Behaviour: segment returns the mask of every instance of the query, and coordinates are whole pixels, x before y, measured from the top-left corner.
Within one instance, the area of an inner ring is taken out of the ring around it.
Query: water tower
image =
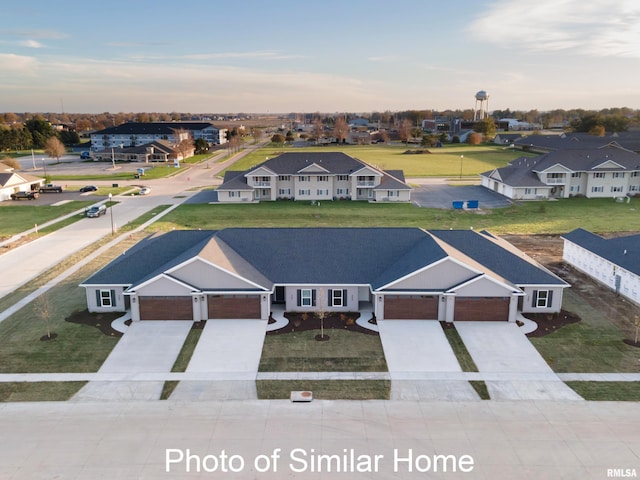
[[[487,92],[483,90],[476,92],[475,96],[474,117],[474,121],[480,121],[488,117],[489,113],[488,102],[489,96]]]

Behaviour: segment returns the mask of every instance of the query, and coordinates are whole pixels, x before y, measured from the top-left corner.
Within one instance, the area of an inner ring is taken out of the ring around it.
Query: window
[[[349,194],[349,190],[348,189],[338,188],[336,191],[337,195],[347,195]]]
[[[317,179],[318,182],[328,182],[329,178],[328,176],[318,176]]]
[[[337,178],[338,181],[348,181],[349,179],[347,175],[338,175]]]
[[[311,195],[311,190],[309,189],[299,189],[298,194],[300,196],[307,196]]]
[[[594,174],[594,178],[605,178],[606,174],[607,173],[601,172],[597,172],[595,173]]]
[[[316,305],[316,289],[297,289],[297,306],[310,307]]]
[[[624,172],[615,172],[612,174],[613,178],[624,178],[625,174]]]
[[[571,176],[573,177],[571,178],[581,178],[582,172],[573,172]]]
[[[287,182],[290,181],[290,176],[288,175],[282,175],[284,176],[279,176],[279,181]]]
[[[532,307],[537,308],[548,308],[552,306],[552,301],[553,291],[549,290],[534,290],[533,293]]]
[[[337,289],[333,290],[329,289],[329,306],[340,307],[347,307],[347,289],[341,289],[343,290]]]
[[[116,305],[115,298],[115,290],[97,290],[96,293],[97,307],[112,307]]]
[[[602,192],[604,191],[604,187],[602,186],[594,186],[591,188],[591,192]]]
[[[320,196],[328,196],[329,192],[328,189],[317,189],[317,195]]]
[[[640,186],[638,185],[632,185],[629,187],[629,191],[640,191]]]
[[[637,177],[640,176],[640,171],[635,171],[631,173],[632,178],[633,177]]]
[[[387,192],[387,196],[390,197],[399,196],[399,191],[390,190]]]
[[[239,197],[240,192],[232,191],[230,191],[228,195],[230,196],[228,197]]]
[[[576,192],[576,193],[580,191],[580,186],[571,186],[570,188],[570,192]]]
[[[300,176],[299,179],[300,182],[309,182],[310,180],[310,176]]]
[[[611,192],[621,192],[623,191],[623,187],[621,186],[611,186]]]
[[[535,194],[533,195],[537,194],[537,189],[533,188],[525,188],[525,195],[530,195]]]
[[[279,189],[279,195],[290,195],[291,193],[291,189],[289,188],[285,189]]]

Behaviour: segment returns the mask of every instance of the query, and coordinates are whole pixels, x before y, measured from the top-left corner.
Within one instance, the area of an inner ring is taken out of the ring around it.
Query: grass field
[[[259,370],[263,372],[289,372],[293,371],[306,372],[387,372],[387,366],[379,336],[335,329],[328,329],[324,332],[331,337],[329,341],[316,341],[315,337],[320,330],[312,330],[276,335],[266,335]]]
[[[386,380],[281,380],[277,381],[271,380],[256,380],[258,399],[289,399],[291,391],[312,391],[314,399],[323,400],[338,400],[342,399],[357,400],[389,399],[390,395],[391,382]]]
[[[500,146],[488,145],[479,145],[475,146],[463,144],[453,145],[447,145],[442,148],[429,148],[430,154],[403,154],[408,150],[414,150],[423,148],[399,144],[375,145],[357,146],[353,145],[331,146],[320,146],[297,148],[289,146],[269,147],[262,148],[248,155],[232,165],[229,169],[234,170],[245,170],[264,161],[267,157],[272,158],[284,152],[342,152],[385,170],[402,169],[406,177],[441,176],[460,176],[462,167],[462,176],[477,175],[485,171],[504,166],[512,160],[521,156],[531,156],[519,151],[513,151]]]
[[[582,317],[580,322],[564,326],[550,335],[530,339],[532,343],[556,373],[595,373],[599,372],[640,373],[640,365],[638,361],[639,349],[628,345],[623,342],[625,334],[608,319],[592,308],[578,295],[571,289],[565,289],[563,299],[563,308]],[[636,382],[636,388],[640,388],[640,383]]]
[[[565,383],[586,400],[593,401],[640,401],[640,382],[588,382],[573,381]]]
[[[51,220],[61,217],[80,209],[82,209],[96,202],[94,201],[75,201],[56,206],[44,206],[4,205],[0,206],[0,213],[2,220],[0,223],[0,240],[27,230],[33,228],[35,224],[39,225]],[[77,218],[81,218],[80,214]]]
[[[232,227],[417,227],[431,229],[488,229],[497,234],[563,234],[580,227],[596,232],[617,232],[634,231],[640,229],[640,200],[634,198],[630,204],[615,203],[610,199],[571,198],[557,201],[531,202],[500,209],[475,212],[421,208],[408,204],[371,204],[363,202],[324,202],[319,206],[313,206],[307,202],[286,201],[231,205],[190,204],[181,206],[151,226],[152,230],[168,231],[172,229],[216,229]]]

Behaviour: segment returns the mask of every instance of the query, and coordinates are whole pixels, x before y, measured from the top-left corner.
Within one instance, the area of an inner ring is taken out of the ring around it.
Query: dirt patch
[[[361,316],[358,312],[348,312],[344,313],[329,313],[324,320],[324,331],[336,329],[347,330],[377,336],[377,332],[362,327],[356,324],[356,320]],[[285,316],[289,321],[288,325],[275,331],[267,332],[267,335],[275,335],[287,333],[314,330],[320,330],[320,321],[313,313],[308,314],[291,312],[286,312]]]
[[[618,295],[613,291],[594,280],[585,274],[570,266],[562,261],[563,241],[559,235],[531,235],[527,236],[511,235],[506,235],[502,237],[543,265],[571,285],[571,290],[579,296],[584,303],[594,310],[599,312],[629,338],[634,338],[635,330],[632,320],[640,311],[638,306]],[[608,238],[630,234],[626,233],[602,235]],[[531,315],[527,314],[526,316],[535,320]],[[569,316],[573,315],[570,311]]]
[[[114,329],[111,326],[112,321],[122,316],[123,312],[91,313],[86,310],[73,312],[70,316],[65,318],[65,321],[76,324],[84,325],[96,328],[106,335],[114,337],[120,337],[124,334]]]
[[[542,313],[534,314],[528,313],[524,315],[529,319],[534,321],[538,324],[538,328],[533,332],[527,334],[527,337],[541,337],[552,333],[563,327],[563,326],[579,322],[581,319],[579,316],[565,310],[561,310],[559,313],[551,314]]]

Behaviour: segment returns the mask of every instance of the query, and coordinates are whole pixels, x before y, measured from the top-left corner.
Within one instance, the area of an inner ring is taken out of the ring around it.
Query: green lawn
[[[0,383],[0,402],[50,401],[64,401],[68,400],[87,383],[79,381],[75,382],[4,382]]]
[[[0,206],[0,215],[3,219],[0,223],[0,240],[5,238],[27,230],[33,228],[35,224],[41,224],[84,208],[95,203],[95,199],[88,201],[74,201],[57,206],[44,206],[4,205]],[[78,215],[78,218],[72,221],[82,218],[82,215]]]
[[[413,155],[403,154],[408,150],[422,149],[422,147],[408,146],[401,144],[389,144],[391,145],[341,146],[317,146],[301,148],[295,148],[288,146],[262,148],[248,155],[231,166],[229,170],[245,170],[264,161],[267,157],[272,158],[284,152],[343,152],[377,167],[388,170],[400,169],[404,171],[405,177],[420,177],[425,176],[458,177],[461,173],[461,166],[463,176],[477,175],[485,171],[504,166],[512,160],[521,156],[534,156],[518,151],[514,151],[490,144],[473,146],[464,144],[448,145],[442,148],[429,148],[430,154]]]
[[[565,383],[586,400],[593,401],[632,401],[636,402],[640,401],[640,382],[588,382],[573,381]]]
[[[319,334],[319,330],[312,330],[276,335],[266,335],[259,368],[260,372],[289,372],[293,371],[306,372],[387,372],[387,366],[379,336],[337,329],[326,329],[325,334],[331,336],[329,341],[316,341],[315,336]]]
[[[542,337],[531,338],[532,343],[555,372],[562,373],[574,372],[579,373],[603,372],[640,373],[640,365],[638,361],[639,349],[628,345],[623,342],[625,335],[608,318],[601,315],[580,296],[575,293],[570,289],[564,289],[563,308],[580,316],[582,320],[580,322],[564,326],[553,333]],[[598,303],[598,299],[593,299],[594,303]]]
[[[338,400],[343,399],[356,400],[389,399],[391,382],[386,380],[279,380],[256,380],[258,399],[290,399],[290,391],[312,391],[314,399],[323,400]]]
[[[194,204],[182,205],[151,226],[151,230],[192,229],[216,229],[232,227],[417,227],[431,229],[488,229],[497,234],[563,234],[580,227],[596,232],[623,232],[637,229],[640,224],[640,201],[634,198],[630,204],[614,202],[610,199],[595,199],[574,198],[545,202],[530,202],[505,208],[476,212],[419,208],[409,204],[374,204],[346,201],[322,202],[320,206],[313,206],[308,202],[279,201],[256,204],[220,205]]]

